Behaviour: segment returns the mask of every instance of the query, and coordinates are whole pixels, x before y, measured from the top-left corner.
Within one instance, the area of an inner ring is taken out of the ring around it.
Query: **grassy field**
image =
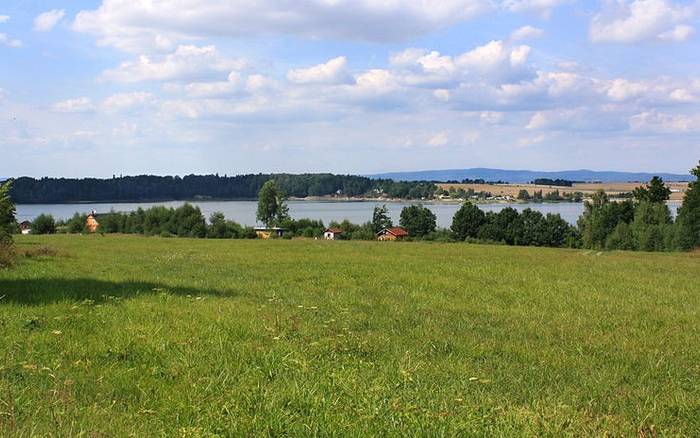
[[[637,187],[645,184],[639,183],[574,183],[573,187],[568,187],[545,185],[523,184],[466,184],[438,183],[437,185],[444,190],[448,190],[452,187],[456,189],[461,189],[465,190],[472,189],[477,192],[489,192],[494,196],[510,196],[515,198],[522,189],[527,190],[531,196],[536,191],[541,191],[545,194],[558,190],[562,195],[566,193],[580,192],[587,196],[593,195],[596,191],[601,189],[612,195],[634,191],[633,190]],[[666,185],[673,191],[670,196],[670,200],[677,201],[682,200],[689,184],[685,182],[666,182]]]
[[[692,254],[598,253],[589,251],[450,244],[302,241],[231,241],[109,236],[29,236],[17,238],[21,257],[15,269],[0,271],[0,436],[174,437],[276,435],[301,436],[592,436],[700,436],[700,255]]]

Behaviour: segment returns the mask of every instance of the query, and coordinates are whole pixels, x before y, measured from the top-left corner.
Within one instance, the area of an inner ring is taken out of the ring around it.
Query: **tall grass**
[[[700,312],[699,258],[697,254],[602,253],[590,251],[471,245],[467,244],[167,239],[111,235],[107,236],[23,236],[17,240],[20,251],[47,246],[54,249],[19,258],[15,267],[0,274],[0,436],[242,436],[261,435],[320,436],[415,435],[483,436],[700,435]]]

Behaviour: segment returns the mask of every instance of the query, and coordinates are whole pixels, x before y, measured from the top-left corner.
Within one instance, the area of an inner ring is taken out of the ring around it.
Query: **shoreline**
[[[585,203],[587,199],[577,202],[564,200],[560,201],[543,201],[537,202],[533,201],[513,200],[478,200],[456,199],[424,199],[380,198],[348,197],[343,198],[337,197],[325,197],[312,196],[303,198],[295,197],[290,197],[285,200],[289,202],[345,203],[383,203],[388,204],[405,203],[435,205],[459,205],[468,201],[478,205],[519,204],[525,205],[532,204],[536,205],[543,204],[578,204]],[[144,200],[115,200],[93,201],[60,202],[50,203],[16,203],[16,205],[36,206],[47,205],[94,205],[117,204],[156,204],[176,202],[189,203],[208,203],[231,202],[257,202],[257,199],[240,198],[232,199],[198,199],[193,199]],[[668,200],[667,204],[683,203],[683,200]]]

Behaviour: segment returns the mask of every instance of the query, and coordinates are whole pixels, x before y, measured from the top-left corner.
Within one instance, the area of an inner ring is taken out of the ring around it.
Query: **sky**
[[[393,171],[479,167],[544,170],[588,169],[686,173],[700,158],[700,0],[139,0],[3,0],[0,4],[0,176],[106,177],[122,174],[231,174],[269,172],[324,172],[366,174]]]

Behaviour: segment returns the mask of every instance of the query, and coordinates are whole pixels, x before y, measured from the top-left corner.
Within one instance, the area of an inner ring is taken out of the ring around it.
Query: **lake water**
[[[371,220],[374,206],[381,206],[383,202],[366,201],[288,201],[290,215],[297,219],[303,218],[320,219],[327,225],[332,221],[340,221],[347,219],[354,223],[363,223]],[[112,210],[119,212],[129,212],[141,207],[145,209],[157,205],[176,207],[183,205],[185,201],[173,201],[169,202],[145,203],[101,203],[17,205],[17,221],[32,220],[41,213],[51,214],[55,219],[69,219],[75,212],[88,213],[93,210],[99,213],[106,213]],[[257,201],[212,201],[210,202],[189,202],[199,207],[206,218],[216,211],[223,212],[227,219],[235,221],[243,225],[256,226]],[[560,214],[563,219],[574,224],[583,211],[583,203],[531,203],[527,204],[511,203],[479,204],[478,207],[485,211],[497,212],[506,207],[512,207],[519,211],[528,208],[539,211],[544,214],[551,213]],[[457,204],[423,203],[435,213],[438,226],[448,228],[451,224],[453,215],[461,207]],[[414,204],[409,202],[392,202],[386,204],[394,222],[398,223],[401,210],[406,206]],[[672,201],[669,206],[673,215],[681,203]]]

